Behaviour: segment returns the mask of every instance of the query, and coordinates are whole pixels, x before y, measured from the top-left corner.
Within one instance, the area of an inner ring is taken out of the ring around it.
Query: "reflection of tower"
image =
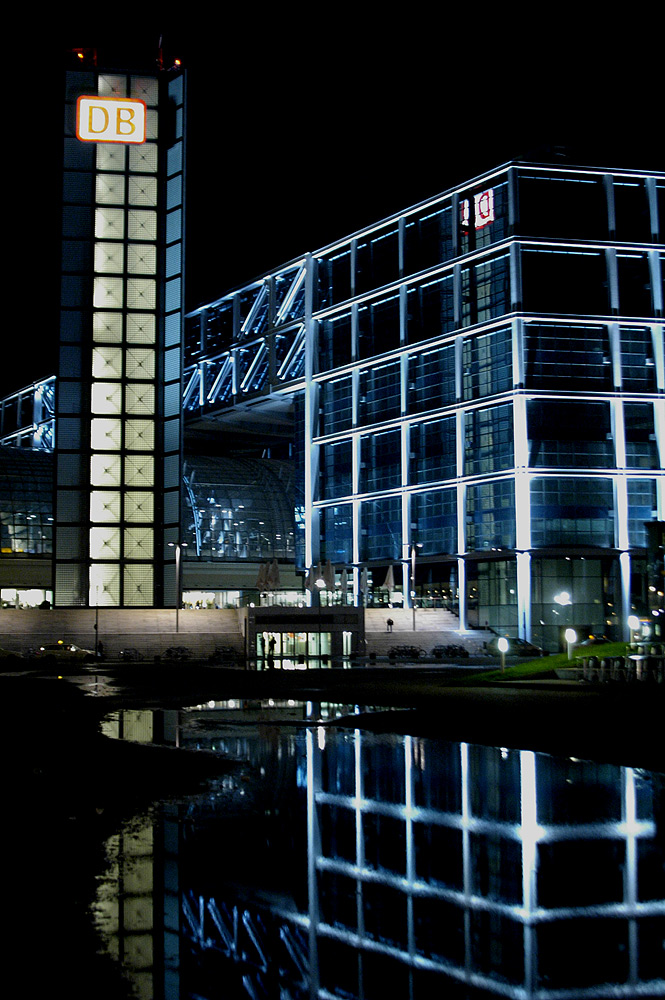
[[[58,369],[55,540],[55,604],[62,606],[93,605],[98,591],[101,606],[140,607],[174,606],[175,596],[171,551],[166,546],[178,538],[180,501],[181,337],[184,294],[183,279],[185,80],[183,73],[109,72],[94,68],[66,73],[60,344]]]

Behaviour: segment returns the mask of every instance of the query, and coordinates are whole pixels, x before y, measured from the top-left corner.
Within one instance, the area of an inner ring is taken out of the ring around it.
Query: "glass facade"
[[[298,565],[304,571],[323,558],[353,577],[357,602],[372,603],[374,592],[364,581],[395,577],[394,600],[427,604],[428,595],[456,592],[461,628],[481,623],[556,647],[559,637],[542,580],[552,578],[555,593],[572,586],[570,622],[582,629],[623,631],[620,622],[637,607],[631,585],[644,554],[648,522],[665,517],[665,395],[662,176],[513,163],[308,256],[300,316],[304,338],[302,367],[266,377],[265,388],[302,399],[297,460],[303,485],[305,538]],[[262,287],[268,302],[283,272],[275,272],[246,290],[251,297]],[[262,343],[268,355],[273,350],[269,304]],[[231,368],[220,363],[216,372],[231,385]],[[206,317],[219,316],[220,303],[206,307]],[[411,578],[413,550],[418,554],[415,580]]]
[[[293,493],[296,568],[304,573],[326,559],[352,580],[356,602],[373,602],[372,581],[395,577],[394,600],[426,605],[429,595],[447,593],[465,629],[480,622],[556,648],[559,633],[552,612],[552,594],[570,592],[569,625],[623,635],[628,614],[662,609],[663,596],[640,585],[650,523],[665,520],[664,177],[660,173],[513,162],[268,273],[189,314],[185,320],[184,416],[205,416],[250,400],[258,413],[264,396],[293,402],[295,477]],[[93,413],[88,433],[96,446],[89,465],[94,516],[86,542],[97,552],[149,552],[148,523],[124,523],[134,494],[142,511],[152,491],[158,504],[152,446],[159,429],[154,417],[155,358],[143,317],[151,315],[151,173],[147,162],[133,188],[137,203],[120,207],[117,166],[98,167],[95,216],[88,225],[95,238]],[[61,412],[58,425],[72,438],[77,434],[75,412]],[[63,357],[73,372],[78,362],[63,343]],[[167,217],[174,233],[180,225],[176,207]],[[63,455],[61,476],[76,475]],[[71,261],[77,261],[78,242],[70,239]],[[72,228],[83,225],[72,204]]]

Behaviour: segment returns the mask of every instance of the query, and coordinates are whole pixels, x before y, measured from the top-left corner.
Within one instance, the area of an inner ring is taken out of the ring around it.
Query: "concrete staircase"
[[[380,657],[387,656],[391,647],[403,645],[419,646],[427,656],[435,646],[453,644],[464,646],[472,656],[482,655],[484,642],[492,638],[492,633],[481,630],[463,633],[459,632],[459,619],[451,612],[444,609],[417,609],[415,616],[416,630],[413,629],[413,611],[409,609],[367,608],[365,615],[365,631],[368,653]],[[388,632],[386,622],[389,617],[393,620],[392,632]]]
[[[180,610],[178,614],[178,629],[176,633],[176,613],[174,609],[126,609],[100,608],[98,613],[93,609],[56,609],[49,610],[27,609],[5,609],[0,612],[0,645],[12,651],[23,652],[42,644],[56,642],[61,639],[94,651],[95,643],[95,623],[97,619],[100,639],[106,658],[116,658],[121,650],[131,647],[136,648],[146,658],[162,655],[168,647],[182,646],[189,648],[195,656],[207,657],[218,647],[231,647],[239,656],[244,651],[244,639],[239,613],[233,609],[215,610]]]

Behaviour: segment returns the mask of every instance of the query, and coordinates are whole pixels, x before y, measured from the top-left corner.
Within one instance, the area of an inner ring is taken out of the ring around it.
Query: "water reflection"
[[[662,774],[508,749],[322,727],[270,726],[262,718],[242,727],[229,720],[226,706],[143,722],[143,738],[150,728],[182,746],[199,746],[220,754],[220,777],[201,795],[159,806],[150,817],[136,818],[109,846],[112,867],[100,884],[97,916],[113,952],[131,973],[137,995],[147,998],[384,998],[445,998],[508,997],[665,996],[665,890]],[[242,760],[242,766],[225,774],[221,761],[227,756]],[[137,733],[138,718],[128,721]]]

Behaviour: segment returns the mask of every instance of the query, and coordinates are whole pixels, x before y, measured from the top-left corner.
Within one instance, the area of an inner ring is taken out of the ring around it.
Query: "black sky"
[[[270,14],[253,7],[212,16],[175,15],[129,33],[126,20],[118,28],[56,23],[32,37],[29,49],[11,46],[6,59],[19,97],[33,109],[28,130],[15,138],[16,164],[9,171],[9,224],[12,232],[5,318],[9,328],[0,376],[2,394],[55,371],[58,295],[62,97],[61,75],[68,48],[96,47],[99,65],[154,67],[161,33],[166,58],[180,57],[188,71],[187,308],[192,308],[308,250],[315,249],[509,159],[541,149],[566,148],[572,157],[602,165],[663,169],[660,55],[650,49],[648,30],[625,28],[600,39],[596,25],[549,23],[511,25],[498,12],[424,13],[410,7],[389,18],[384,8],[336,6],[328,21],[310,7]]]

